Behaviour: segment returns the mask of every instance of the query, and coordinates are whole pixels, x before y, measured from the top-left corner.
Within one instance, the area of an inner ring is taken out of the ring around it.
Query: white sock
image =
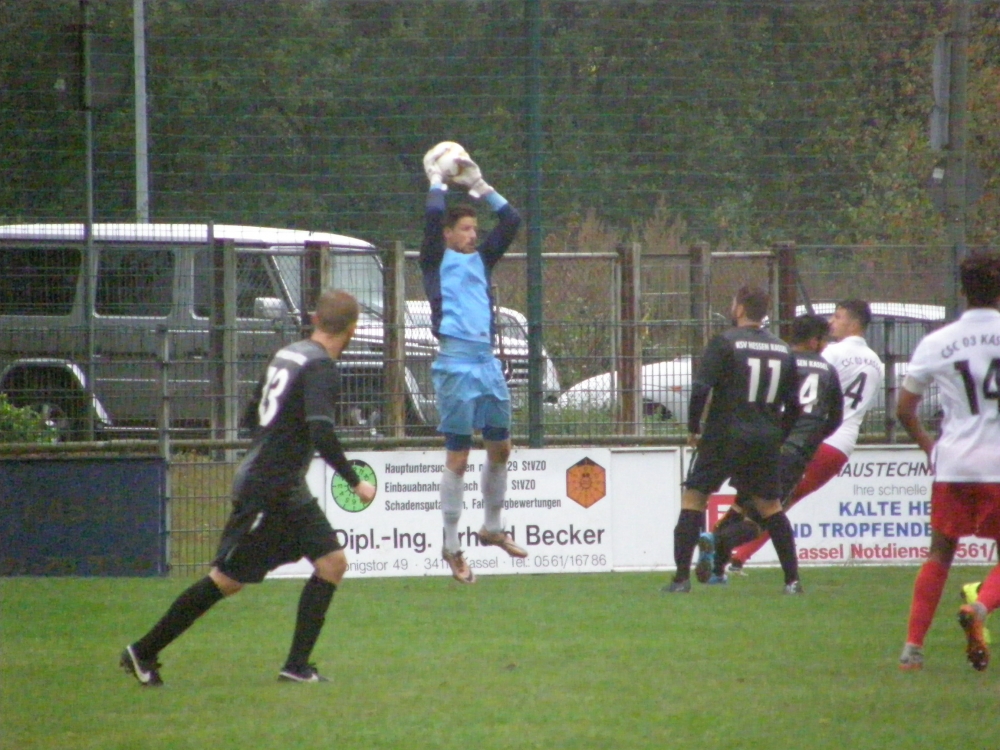
[[[502,515],[507,485],[507,462],[493,463],[487,461],[483,468],[481,476],[481,483],[485,513],[485,526],[488,531],[502,531]]]
[[[460,544],[458,536],[458,525],[463,508],[463,495],[464,477],[444,467],[440,485],[440,495],[442,512],[444,524],[444,550],[454,552],[460,550]]]

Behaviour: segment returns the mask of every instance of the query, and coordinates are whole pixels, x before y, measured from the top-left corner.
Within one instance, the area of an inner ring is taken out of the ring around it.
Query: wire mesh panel
[[[169,467],[171,495],[168,501],[169,535],[169,561],[171,572],[176,575],[191,576],[206,573],[216,551],[231,504],[231,484],[235,466],[232,461],[212,459],[204,454],[182,453],[175,456]]]

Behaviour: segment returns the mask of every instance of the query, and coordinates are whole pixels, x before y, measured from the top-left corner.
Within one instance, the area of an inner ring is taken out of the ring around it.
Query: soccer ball
[[[462,169],[458,162],[459,159],[469,159],[469,155],[463,146],[455,142],[445,141],[436,145],[431,151],[440,151],[436,159],[436,162],[441,171],[443,178],[447,182],[458,176]]]

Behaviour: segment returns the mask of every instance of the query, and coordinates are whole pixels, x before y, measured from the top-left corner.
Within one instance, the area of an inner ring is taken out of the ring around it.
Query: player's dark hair
[[[815,338],[824,339],[828,334],[829,328],[827,319],[821,316],[812,314],[803,314],[795,318],[792,322],[788,342],[794,345],[803,344]]]
[[[745,315],[750,321],[761,322],[767,314],[770,306],[770,295],[764,290],[760,288],[744,285],[737,290],[735,297],[736,304],[743,306]]]
[[[836,307],[846,310],[851,317],[861,325],[862,329],[867,329],[872,317],[870,306],[868,302],[858,299],[848,299],[836,302]]]
[[[347,292],[340,290],[326,290],[321,294],[316,306],[316,327],[323,332],[336,335],[344,332],[357,321],[360,311],[360,307],[356,299]]]
[[[453,229],[460,220],[467,217],[477,218],[477,212],[474,207],[466,203],[459,203],[451,206],[447,209],[444,220],[444,228],[449,229]]]
[[[966,297],[970,307],[989,307],[995,305],[1000,297],[1000,255],[993,253],[980,253],[968,256],[960,263],[960,273],[962,292]]]

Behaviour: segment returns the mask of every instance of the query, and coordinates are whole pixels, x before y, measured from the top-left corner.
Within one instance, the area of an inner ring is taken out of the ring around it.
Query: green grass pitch
[[[961,583],[981,579],[986,568],[954,569],[926,645],[926,669],[916,674],[897,670],[915,568],[804,569],[805,597],[782,596],[779,570],[759,568],[721,588],[698,586],[687,596],[659,594],[667,575],[647,573],[485,577],[472,587],[441,578],[347,580],[337,594],[314,657],[331,684],[295,685],[275,681],[289,642],[301,581],[267,581],[221,603],[161,655],[165,688],[144,689],[117,668],[121,647],[144,632],[191,579],[0,579],[0,747],[11,750],[257,749],[383,748],[558,749],[611,748],[834,749],[1000,747],[1000,722],[993,720],[1000,691],[1000,661],[984,673],[974,672],[964,659],[964,638],[955,620]]]

